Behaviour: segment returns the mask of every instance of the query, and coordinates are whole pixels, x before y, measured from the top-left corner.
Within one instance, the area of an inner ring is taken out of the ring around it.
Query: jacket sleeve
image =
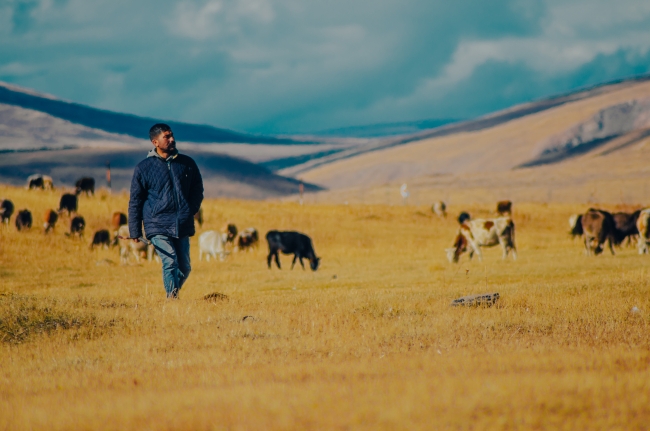
[[[192,163],[194,164],[195,174],[193,177],[192,183],[190,187],[189,198],[189,204],[193,215],[197,213],[201,206],[202,202],[204,198],[204,190],[202,178],[200,172],[196,163]]]
[[[128,214],[128,219],[130,236],[134,238],[138,238],[142,236],[143,207],[147,196],[147,191],[144,185],[141,173],[139,167],[135,167],[130,190],[130,196]]]

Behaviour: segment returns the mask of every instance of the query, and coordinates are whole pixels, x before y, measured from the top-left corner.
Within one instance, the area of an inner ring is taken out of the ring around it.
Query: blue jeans
[[[188,277],[191,271],[190,260],[190,242],[189,237],[179,238],[175,238],[162,235],[155,235],[149,238],[162,262],[163,283],[168,297],[176,297],[179,291]]]

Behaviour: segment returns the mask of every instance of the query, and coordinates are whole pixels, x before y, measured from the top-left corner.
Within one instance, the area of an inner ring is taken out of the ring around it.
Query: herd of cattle
[[[620,212],[614,213],[592,208],[582,214],[572,215],[569,220],[571,235],[583,237],[586,255],[599,255],[607,244],[613,255],[615,246],[636,241],[639,253],[648,253],[650,238],[650,209],[640,209],[631,213]],[[470,260],[475,254],[482,260],[482,248],[500,245],[504,260],[509,254],[516,260],[515,225],[512,218],[512,201],[499,201],[496,206],[497,217],[484,219],[480,218],[474,219],[465,211],[458,216],[459,227],[452,247],[445,249],[449,262],[458,262],[462,254],[468,252]],[[220,231],[210,230],[201,233],[198,238],[199,258],[224,260],[229,253],[257,248],[259,241],[259,232],[253,226],[239,231],[234,223],[228,223]],[[158,258],[152,245],[147,242],[136,242],[128,240],[129,232],[126,213],[114,212],[109,222],[110,228],[95,231],[89,246],[91,250],[97,247],[113,248],[118,245],[121,262],[126,263],[132,256],[137,261],[144,257],[151,261]],[[69,231],[64,234],[70,237],[83,237],[86,225],[84,218],[78,212],[79,196],[83,193],[89,196],[94,195],[96,181],[88,176],[78,180],[75,185],[75,193],[64,193],[60,198],[58,210],[48,209],[43,216],[43,230],[46,235],[53,230],[62,214],[69,218]],[[310,238],[298,232],[283,232],[272,230],[265,235],[269,249],[267,264],[270,269],[273,259],[280,269],[279,253],[294,254],[293,267],[298,260],[304,269],[303,259],[308,259],[312,271],[318,268],[320,260],[316,255]],[[28,178],[27,189],[54,190],[52,178],[42,175],[33,175]],[[31,229],[33,222],[32,214],[27,208],[16,212],[15,225],[18,231]],[[7,226],[14,212],[14,205],[10,200],[4,199],[0,201],[0,221]],[[432,205],[432,210],[438,217],[447,217],[446,204],[440,200]],[[194,217],[199,227],[203,226],[203,212],[201,208]]]
[[[138,263],[143,257],[150,261],[159,260],[154,248],[148,241],[130,241],[127,214],[120,212],[114,212],[109,221],[110,229],[101,229],[94,232],[89,248],[93,251],[96,247],[111,248],[118,246],[121,263],[126,263],[133,257]],[[228,223],[219,231],[209,230],[201,233],[198,239],[199,247],[199,259],[218,258],[223,261],[228,253],[255,249],[259,243],[259,235],[257,229],[253,227],[246,228],[240,231],[234,223]],[[64,234],[69,237],[83,238],[86,225],[84,217],[78,214],[79,197],[83,192],[88,196],[94,196],[95,180],[89,177],[84,177],[75,182],[75,193],[64,193],[60,198],[58,210],[50,209],[46,210],[43,216],[43,230],[46,235],[54,229],[61,216],[69,217],[69,231]],[[298,259],[304,269],[303,259],[309,259],[311,270],[317,270],[320,260],[316,255],[310,238],[298,232],[283,232],[272,230],[265,235],[269,246],[269,254],[267,260],[269,269],[274,256],[276,264],[280,268],[278,253],[294,254],[292,269]],[[54,190],[54,185],[51,177],[38,174],[28,177],[26,189]],[[34,221],[31,211],[22,208],[15,215],[15,225],[18,232],[31,229]],[[7,199],[0,199],[0,221],[3,226],[8,226],[14,211],[14,203]],[[200,228],[203,224],[203,210],[199,210],[193,217]]]

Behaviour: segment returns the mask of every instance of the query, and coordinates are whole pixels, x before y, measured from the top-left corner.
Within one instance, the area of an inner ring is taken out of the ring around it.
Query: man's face
[[[153,145],[157,148],[166,153],[172,152],[176,149],[176,145],[173,133],[172,131],[163,131],[152,141]]]

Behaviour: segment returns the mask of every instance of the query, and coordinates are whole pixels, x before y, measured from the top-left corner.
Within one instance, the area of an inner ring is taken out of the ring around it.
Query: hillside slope
[[[334,189],[357,187],[375,187],[383,184],[428,177],[448,176],[455,178],[481,173],[491,174],[508,171],[530,162],[539,156],[540,144],[588,120],[604,109],[622,103],[650,97],[650,83],[647,79],[623,82],[564,97],[562,103],[557,103],[544,109],[535,109],[531,106],[521,106],[476,120],[485,123],[481,127],[475,122],[457,123],[428,133],[435,135],[406,143],[394,143],[387,147],[344,157],[340,153],[336,155],[339,159],[330,162],[289,168],[280,172],[289,175],[299,175],[306,180]],[[517,114],[506,120],[508,112]],[[500,116],[501,121],[488,122]]]

